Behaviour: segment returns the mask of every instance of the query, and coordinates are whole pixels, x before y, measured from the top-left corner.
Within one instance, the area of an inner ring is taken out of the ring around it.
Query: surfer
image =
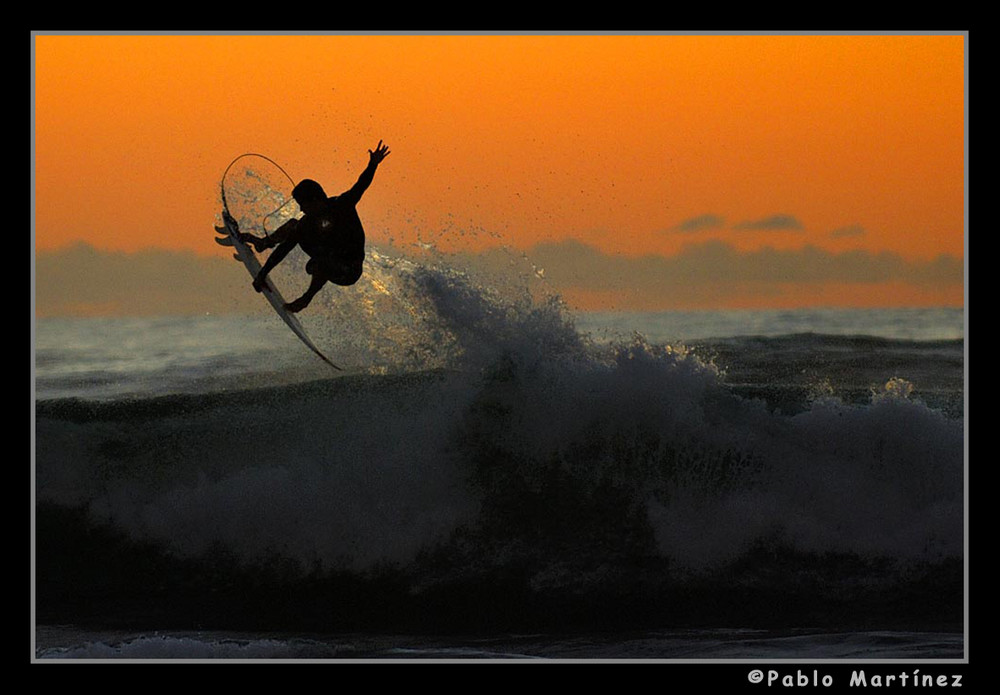
[[[376,150],[369,150],[369,163],[355,184],[341,195],[328,197],[319,183],[310,179],[304,179],[293,189],[292,194],[304,214],[301,218],[289,220],[268,237],[260,238],[247,233],[240,233],[240,239],[253,245],[258,252],[271,248],[275,248],[252,283],[258,293],[266,289],[264,282],[268,274],[297,244],[310,258],[304,270],[311,275],[310,285],[301,297],[284,305],[287,310],[294,313],[306,308],[315,296],[327,282],[343,286],[354,285],[361,276],[365,252],[365,233],[355,206],[372,182],[377,167],[390,152],[380,139]]]

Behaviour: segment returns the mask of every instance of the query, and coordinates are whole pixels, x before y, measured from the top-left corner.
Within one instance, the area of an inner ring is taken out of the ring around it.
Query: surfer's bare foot
[[[309,301],[303,298],[299,299],[289,303],[285,303],[284,308],[288,311],[292,313],[297,313],[303,309],[308,305]]]

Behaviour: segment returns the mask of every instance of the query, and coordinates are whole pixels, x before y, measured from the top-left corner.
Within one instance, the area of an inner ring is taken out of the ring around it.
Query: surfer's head
[[[309,208],[316,204],[325,202],[327,197],[321,185],[316,181],[309,179],[305,179],[296,185],[292,192],[292,196],[303,210],[308,212]]]

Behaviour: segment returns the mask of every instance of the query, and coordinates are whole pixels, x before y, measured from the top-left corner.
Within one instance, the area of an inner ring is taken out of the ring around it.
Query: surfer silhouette
[[[257,237],[247,233],[240,233],[241,240],[252,244],[257,252],[270,248],[274,249],[252,283],[257,292],[268,291],[264,283],[267,276],[297,245],[310,257],[304,270],[311,275],[310,285],[301,297],[283,306],[292,313],[304,310],[327,282],[343,286],[354,285],[361,276],[365,252],[365,234],[356,206],[363,194],[371,184],[377,167],[390,152],[380,139],[375,150],[369,150],[369,163],[354,185],[341,195],[328,197],[319,183],[306,178],[294,187],[292,194],[304,214],[301,218],[289,220],[267,237]]]

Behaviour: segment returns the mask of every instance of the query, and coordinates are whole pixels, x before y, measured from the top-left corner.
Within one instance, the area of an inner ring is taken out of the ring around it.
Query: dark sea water
[[[965,602],[965,348],[962,310],[809,311],[744,313],[572,314],[551,297],[505,292],[450,270],[372,254],[367,283],[309,309],[305,326],[347,370],[334,373],[270,315],[39,320],[34,327],[34,654],[39,661],[87,659],[500,660],[962,660],[967,652]]]

